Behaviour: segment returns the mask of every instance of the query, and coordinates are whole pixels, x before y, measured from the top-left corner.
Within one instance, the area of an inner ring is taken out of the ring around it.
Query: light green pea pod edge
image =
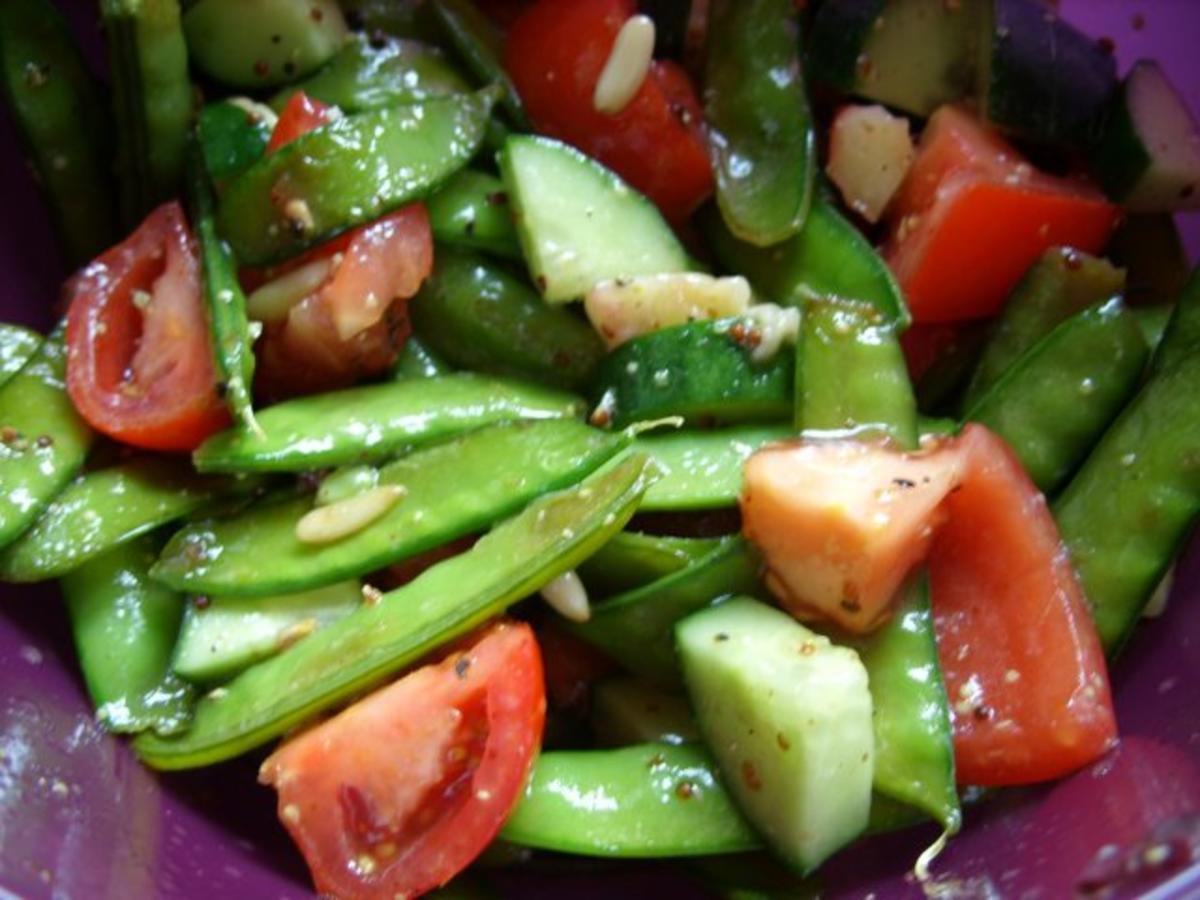
[[[43,342],[26,364],[0,387],[0,480],[5,489],[0,492],[0,547],[8,544],[33,524],[54,497],[80,469],[93,441],[94,434],[75,410],[65,388],[66,353],[60,328]]]
[[[504,67],[502,59],[503,38],[491,21],[477,9],[470,0],[429,0],[432,11],[442,26],[449,42],[482,84],[496,84],[503,90],[501,102],[512,124],[519,130],[529,130],[530,125],[519,95]]]
[[[419,104],[389,107],[346,116],[305,134],[267,156],[230,181],[218,204],[217,225],[241,263],[262,266],[294,256],[314,245],[354,227],[373,220],[413,200],[423,198],[468,162],[481,145],[496,92],[488,88],[475,94],[435,98]]]
[[[577,569],[590,594],[598,596],[615,594],[643,586],[679,571],[706,556],[720,544],[720,538],[689,538],[652,535],[627,530],[617,535]],[[635,442],[635,450],[645,453]]]
[[[188,72],[188,56],[178,0],[102,0],[100,7],[109,49],[109,65],[116,122],[117,166],[121,189],[121,211],[127,225],[133,226],[158,203],[178,194],[182,183],[193,102],[193,91]]]
[[[163,769],[191,768],[232,758],[272,739],[329,708],[345,702],[397,674],[429,652],[478,626],[581,562],[618,531],[633,514],[651,475],[644,457],[633,453],[569,490],[545,496],[479,540],[470,550],[428,569],[414,581],[303,640],[282,653],[240,674],[217,697],[207,696],[198,703],[190,730],[175,738],[144,735],[135,742],[135,750],[149,765]]]
[[[256,506],[235,517],[190,523],[171,538],[152,574],[175,589],[215,595],[260,596],[296,592],[354,578],[491,526],[544,493],[573,484],[613,457],[624,444],[621,439],[571,420],[552,420],[543,422],[502,424],[476,431],[397,460],[379,470],[379,485],[402,485],[406,492],[395,505],[359,530],[327,544],[303,543],[296,535],[296,524],[314,508],[312,496],[292,496]]]
[[[29,329],[16,325],[0,323],[0,387],[13,377],[32,357],[42,343],[42,336]]]
[[[704,748],[697,745],[644,744],[612,750],[559,751],[543,753],[536,762],[524,794],[502,828],[500,838],[523,846],[596,857],[675,857],[739,852],[761,847],[761,839],[743,817],[721,784],[715,763]]]
[[[80,663],[99,721],[111,732],[139,732],[151,729],[161,734],[172,734],[188,727],[195,690],[171,673],[169,665],[185,604],[184,598],[150,579],[147,573],[161,542],[155,534],[119,546],[87,562],[62,580],[62,589],[70,619]]]
[[[40,581],[64,575],[96,556],[174,520],[185,517],[233,487],[231,479],[197,476],[186,461],[149,456],[113,467],[89,472],[67,485],[49,505],[41,516],[21,537],[0,552],[0,579],[16,582]]]
[[[193,463],[202,472],[302,471],[386,459],[402,450],[446,439],[462,432],[503,421],[580,417],[584,408],[579,398],[555,390],[505,379],[463,373],[448,376],[386,383],[303,397],[271,406],[257,414],[261,435],[241,425],[211,437],[193,453]]]

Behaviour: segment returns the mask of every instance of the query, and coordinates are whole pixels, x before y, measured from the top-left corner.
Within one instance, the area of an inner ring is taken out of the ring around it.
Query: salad
[[[71,266],[49,334],[0,325],[0,579],[17,584],[58,579],[96,717],[157,771],[192,769],[250,755],[323,896],[404,899],[474,883],[480,865],[518,864],[543,851],[601,858],[685,858],[723,896],[794,896],[829,857],[864,836],[936,821],[943,836],[913,864],[923,882],[980,795],[1063,777],[1105,756],[1120,740],[1108,677],[1137,621],[1164,603],[1172,565],[1200,512],[1200,272],[1190,272],[1172,215],[1200,208],[1200,131],[1179,94],[1151,59],[1120,74],[1108,49],[1035,0],[189,0],[100,0],[108,83],[98,81],[51,0],[7,0],[0,10],[0,82]]]

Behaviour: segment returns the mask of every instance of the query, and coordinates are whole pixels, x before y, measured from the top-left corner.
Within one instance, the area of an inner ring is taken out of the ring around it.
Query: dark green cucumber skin
[[[630,340],[613,351],[599,367],[591,399],[600,417],[615,426],[679,415],[691,423],[786,420],[792,414],[795,356],[784,349],[765,362],[754,362],[749,343],[752,323],[735,319],[696,322],[664,329]]]
[[[1094,41],[1034,0],[990,0],[990,13],[982,17],[985,30],[981,47],[979,92],[986,118],[999,127],[1039,143],[1086,148],[1096,145],[1102,135],[1106,108],[1117,85],[1115,59]]]
[[[434,271],[408,306],[415,331],[429,348],[453,365],[490,373],[520,377],[577,391],[589,383],[605,350],[594,329],[568,309],[545,304],[533,289],[492,260],[467,249],[438,246]]]
[[[826,0],[819,8],[813,19],[808,50],[807,71],[811,79],[847,90],[851,89],[856,81],[858,60],[875,21],[884,9],[886,0]]]
[[[1129,81],[1128,76],[1119,86],[1113,98],[1106,127],[1092,160],[1092,169],[1101,186],[1110,198],[1119,201],[1130,193],[1153,161],[1138,132],[1128,105]]]

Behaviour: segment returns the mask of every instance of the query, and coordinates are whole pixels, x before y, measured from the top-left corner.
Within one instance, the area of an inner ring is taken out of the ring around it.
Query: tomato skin
[[[704,117],[694,88],[683,70],[671,62],[652,62],[648,75],[630,103],[615,116],[599,112],[593,106],[593,92],[621,26],[638,11],[633,0],[539,0],[515,21],[506,41],[505,64],[536,130],[571,144],[603,163],[653,200],[672,223],[679,224],[713,191],[714,181],[701,126]]]
[[[67,319],[67,389],[78,411],[95,429],[123,443],[154,450],[189,451],[231,421],[219,393],[210,335],[201,293],[200,269],[195,243],[178,202],[172,201],[154,210],[128,238],[87,265],[68,283],[71,296]],[[135,302],[135,291],[150,298],[144,310]]]
[[[968,425],[957,442],[966,468],[961,486],[944,501],[948,519],[934,539],[929,565],[937,644],[952,713],[958,782],[992,786],[1024,784],[1060,777],[1099,757],[1116,742],[1116,724],[1104,655],[1082,592],[1045,501],[1004,442],[980,425]]]
[[[1118,221],[1118,210],[1087,182],[1053,177],[1035,170],[1012,147],[960,108],[944,107],[931,117],[914,162],[889,210],[890,233],[883,252],[905,293],[915,322],[924,323],[951,322],[994,315],[1028,268],[1050,247],[1063,244],[1091,253],[1101,253]]]
[[[276,398],[342,388],[362,379],[383,373],[393,363],[411,330],[407,315],[407,299],[413,296],[433,268],[433,239],[428,214],[423,204],[412,204],[334,240],[302,258],[305,263],[321,256],[341,255],[341,261],[316,291],[292,307],[285,321],[267,324],[259,349],[258,386],[265,396]]]
[[[266,147],[266,153],[271,153],[306,133],[332,121],[334,108],[308,96],[303,90],[297,90],[292,94],[280,115]]]
[[[318,892],[342,898],[414,897],[441,886],[468,865],[494,837],[520,795],[538,749],[544,722],[545,704],[539,648],[528,625],[502,621],[487,629],[468,649],[456,649],[439,662],[422,667],[354,704],[337,716],[283,743],[260,768],[260,782],[277,787],[279,816],[306,858]]]

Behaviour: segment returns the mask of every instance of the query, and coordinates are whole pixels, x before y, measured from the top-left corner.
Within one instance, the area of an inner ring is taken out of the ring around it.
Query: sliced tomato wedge
[[[67,389],[80,415],[97,430],[123,443],[154,450],[190,451],[211,434],[227,426],[231,420],[219,393],[209,330],[203,305],[197,250],[180,205],[172,201],[153,211],[130,237],[86,266],[69,284],[71,294],[67,322]]]
[[[266,152],[270,153],[312,130],[330,122],[334,116],[334,107],[310,97],[301,89],[292,94],[280,115],[267,145]]]
[[[655,202],[669,220],[678,225],[713,191],[713,177],[701,128],[703,113],[687,73],[671,62],[653,62],[639,90],[626,107],[616,114],[599,113],[592,104],[595,88],[622,25],[638,11],[634,0],[539,0],[514,22],[506,41],[505,66],[537,131],[569,143],[608,166]]]
[[[1109,749],[1116,739],[1116,724],[1103,652],[1081,590],[1044,499],[1004,442],[982,426],[968,425],[958,440],[964,474],[960,487],[945,500],[947,519],[934,539],[929,564],[937,645],[952,710],[957,771],[960,783],[984,785],[1025,784],[1059,777],[1086,765]]]
[[[932,116],[920,141],[917,156],[889,209],[890,232],[883,251],[906,295],[915,322],[949,322],[989,316],[997,312],[1025,271],[1050,247],[1065,244],[1093,254],[1103,250],[1118,220],[1118,210],[1093,186],[1083,180],[1052,177],[1033,168],[1015,149],[966,111],[956,107],[943,107]]]
[[[260,781],[277,788],[279,817],[301,849],[320,893],[341,898],[414,897],[441,886],[468,865],[492,840],[519,797],[539,747],[544,722],[545,704],[540,653],[529,626],[503,621],[489,628],[469,647],[452,652],[438,663],[419,669],[358,702],[339,715],[285,742],[260,768]]]

